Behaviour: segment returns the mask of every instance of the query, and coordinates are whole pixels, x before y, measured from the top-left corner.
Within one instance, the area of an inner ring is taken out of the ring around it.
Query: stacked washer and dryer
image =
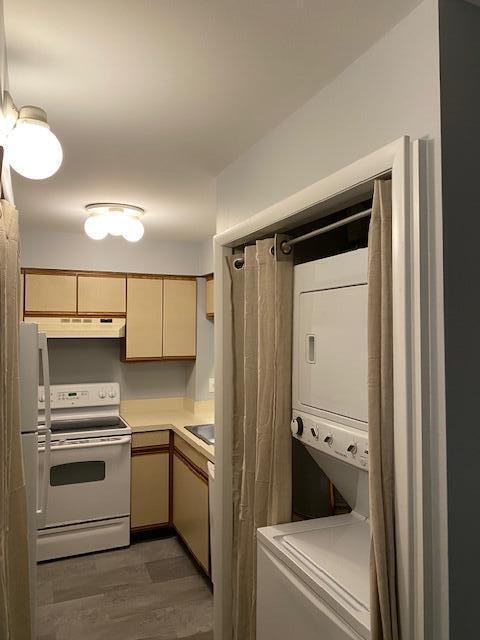
[[[295,266],[294,274],[294,321],[292,421],[292,433],[306,448],[351,508],[351,513],[258,529],[257,640],[366,640],[370,638],[369,585],[369,563],[370,541],[368,485],[367,358],[367,248]]]

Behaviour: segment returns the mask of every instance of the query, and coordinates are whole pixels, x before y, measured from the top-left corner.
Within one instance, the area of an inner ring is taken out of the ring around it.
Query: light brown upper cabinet
[[[170,278],[166,277],[164,281],[163,340],[163,357],[187,358],[196,356],[196,279]]]
[[[75,314],[77,310],[77,290],[76,275],[63,273],[25,273],[25,314],[49,314],[68,315]]]
[[[127,277],[127,312],[126,345],[125,354],[126,360],[150,359],[161,358],[163,354],[163,279],[152,277]]]
[[[206,296],[205,302],[206,314],[207,318],[214,318],[214,281],[213,276],[207,276],[205,288],[205,298]]]
[[[121,315],[125,314],[126,308],[126,281],[125,277],[114,275],[105,276],[89,275],[78,275],[78,314],[116,314]]]

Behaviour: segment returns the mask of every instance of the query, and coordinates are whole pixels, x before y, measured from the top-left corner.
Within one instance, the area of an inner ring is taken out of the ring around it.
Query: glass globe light
[[[137,242],[143,237],[144,233],[144,226],[138,218],[126,216],[125,225],[122,234],[125,239],[130,242]]]
[[[104,215],[94,215],[87,218],[84,224],[84,229],[87,235],[91,238],[95,240],[101,240],[105,238],[108,234],[108,223]]]
[[[121,236],[125,227],[125,223],[126,217],[123,211],[110,211],[106,216],[108,223],[108,232],[113,236]]]
[[[35,119],[24,119],[20,118],[6,140],[8,164],[19,174],[30,179],[45,179],[53,175],[59,168],[63,159],[63,152],[60,143],[46,122]]]

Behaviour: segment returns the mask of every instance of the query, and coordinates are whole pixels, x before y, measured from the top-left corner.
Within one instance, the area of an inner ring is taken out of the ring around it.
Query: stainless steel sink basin
[[[215,424],[204,424],[202,425],[198,425],[186,426],[186,429],[194,435],[206,443],[210,445],[215,445],[215,430],[214,432]]]

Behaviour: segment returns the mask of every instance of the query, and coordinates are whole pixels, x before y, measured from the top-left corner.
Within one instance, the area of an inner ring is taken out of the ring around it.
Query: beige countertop
[[[214,446],[205,443],[187,430],[186,426],[198,424],[214,423],[214,405],[213,400],[195,402],[188,398],[164,398],[137,400],[125,400],[121,402],[120,415],[131,428],[133,433],[137,433],[171,429],[210,461],[214,461]]]

